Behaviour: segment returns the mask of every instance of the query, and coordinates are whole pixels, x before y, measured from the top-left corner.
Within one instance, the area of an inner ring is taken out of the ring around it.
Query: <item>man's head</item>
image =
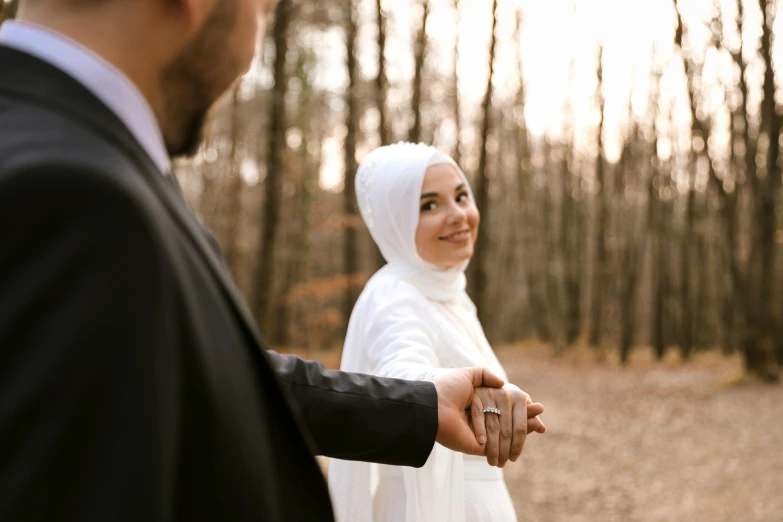
[[[210,109],[220,97],[250,66],[257,43],[263,35],[265,21],[277,0],[22,0],[20,18],[49,27],[63,33],[96,52],[119,68],[134,81],[150,103],[158,119],[169,153],[173,157],[193,154],[201,143],[203,127]]]

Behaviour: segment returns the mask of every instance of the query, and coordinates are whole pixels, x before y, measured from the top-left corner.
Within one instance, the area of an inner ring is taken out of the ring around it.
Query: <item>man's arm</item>
[[[318,454],[349,460],[358,460],[417,467],[423,465],[431,452],[438,430],[438,394],[433,383],[384,378],[325,369],[320,363],[303,360],[294,356],[268,352],[269,359],[297,406],[317,447]]]
[[[0,174],[0,408],[0,520],[168,521],[174,475],[179,405],[175,332],[168,328],[165,285],[148,224],[122,188],[99,175],[52,167]]]
[[[432,383],[384,378],[325,369],[321,364],[269,352],[272,363],[292,394],[317,445],[319,454],[345,459],[413,466],[423,465],[435,441],[454,451],[475,455],[485,455],[485,446],[479,443],[469,423],[467,413],[477,388],[501,388],[505,382],[485,368],[442,369]],[[477,414],[475,420],[483,420],[483,414]]]

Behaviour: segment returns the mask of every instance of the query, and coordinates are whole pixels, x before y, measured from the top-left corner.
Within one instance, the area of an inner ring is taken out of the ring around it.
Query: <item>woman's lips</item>
[[[464,231],[459,231],[446,236],[438,238],[442,241],[445,241],[451,243],[461,243],[470,240],[470,230],[462,230]]]

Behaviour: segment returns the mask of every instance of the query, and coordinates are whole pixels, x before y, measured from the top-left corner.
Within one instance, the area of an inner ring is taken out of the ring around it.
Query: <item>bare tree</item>
[[[357,9],[353,0],[346,0],[345,23],[347,66],[349,81],[345,96],[346,108],[346,135],[344,147],[344,160],[345,168],[343,198],[343,207],[345,224],[344,231],[345,235],[343,256],[344,272],[347,281],[343,312],[346,322],[350,315],[357,297],[355,286],[350,283],[351,279],[358,271],[358,229],[359,215],[355,191],[357,128],[357,109],[358,67],[355,54],[355,48],[358,31],[357,24]]]
[[[382,5],[382,0],[376,0],[377,14],[377,32],[378,36],[377,40],[378,50],[378,72],[375,81],[376,106],[379,116],[379,136],[381,145],[388,145],[392,142],[391,130],[387,121],[387,111],[386,107],[388,80],[386,70],[386,42],[387,34],[386,19]]]
[[[583,264],[583,251],[580,247],[580,241],[583,236],[584,228],[580,213],[575,197],[578,187],[573,171],[575,167],[574,156],[574,114],[571,96],[571,87],[566,98],[563,110],[566,120],[563,131],[562,148],[560,159],[560,207],[561,205],[559,263],[562,267],[562,289],[560,293],[563,297],[562,310],[564,329],[564,345],[571,345],[579,335],[581,315],[581,275]],[[569,67],[569,86],[573,85],[575,62],[572,57]]]
[[[599,120],[596,132],[597,146],[597,153],[595,171],[597,190],[595,206],[594,258],[592,279],[591,322],[589,344],[594,347],[599,347],[601,343],[603,324],[605,283],[608,257],[605,236],[605,230],[607,226],[608,202],[609,195],[605,181],[605,167],[603,133],[604,125],[604,109],[605,101],[603,93],[603,47],[598,48],[596,100],[599,112]]]
[[[486,87],[482,105],[481,143],[478,170],[475,179],[475,194],[476,204],[482,217],[478,239],[474,248],[475,250],[471,266],[474,267],[471,277],[471,294],[478,311],[479,317],[486,329],[487,325],[487,311],[483,305],[483,300],[485,295],[487,263],[486,256],[491,239],[488,224],[490,219],[489,202],[491,175],[488,169],[488,143],[493,90],[492,85],[497,37],[496,30],[497,26],[498,6],[497,0],[493,0],[492,5],[493,16],[489,54],[489,69]]]
[[[375,83],[376,106],[379,116],[379,134],[380,142],[382,146],[390,144],[392,140],[391,129],[387,121],[387,110],[386,106],[387,100],[388,80],[386,72],[386,45],[387,29],[386,18],[383,9],[382,0],[376,0],[377,18],[378,71]],[[375,265],[380,268],[385,264],[385,260],[380,250],[376,245],[375,250]]]
[[[244,184],[239,167],[240,160],[238,147],[241,139],[240,112],[240,90],[241,84],[237,84],[233,92],[231,107],[230,154],[228,165],[228,173],[230,186],[228,196],[230,202],[227,220],[227,228],[224,249],[226,261],[232,272],[236,277],[239,272],[240,259],[238,247],[240,224],[242,213],[242,189]]]
[[[651,74],[651,80],[649,108],[653,139],[650,152],[652,171],[647,182],[648,196],[648,216],[646,233],[649,239],[651,254],[650,272],[651,284],[651,342],[656,358],[660,360],[664,358],[666,346],[664,326],[664,309],[667,281],[665,238],[667,236],[665,228],[665,216],[669,214],[662,197],[665,178],[658,153],[658,146],[660,129],[657,124],[657,99],[661,78],[661,71],[657,69]],[[655,49],[651,63],[655,63]]]
[[[566,351],[567,332],[564,294],[563,289],[564,261],[561,240],[562,230],[557,230],[557,204],[555,190],[559,188],[551,177],[544,187],[542,201],[542,223],[540,233],[542,237],[542,250],[545,269],[543,276],[543,283],[545,299],[545,307],[552,335],[553,353],[557,355],[562,355]],[[555,163],[556,157],[553,152],[561,156],[564,152],[562,144],[558,144],[558,149],[552,150],[548,147],[547,161]],[[554,164],[551,169],[558,169],[558,165]]]
[[[275,46],[274,85],[271,95],[271,108],[269,122],[269,135],[266,176],[264,185],[263,214],[263,225],[260,230],[258,262],[253,285],[255,314],[263,328],[269,325],[271,305],[274,295],[274,250],[280,216],[281,191],[283,172],[283,155],[286,149],[285,135],[286,131],[286,117],[285,98],[287,89],[286,62],[288,51],[288,31],[292,16],[293,0],[281,0],[277,6],[272,38]]]
[[[647,188],[646,210],[634,196],[623,205],[625,212],[619,224],[623,230],[623,244],[620,254],[618,286],[619,292],[620,337],[619,344],[620,360],[624,364],[629,361],[636,321],[636,294],[641,273],[645,249],[649,236],[644,231],[649,231],[654,217],[652,182],[647,180],[653,177],[649,172],[650,157],[655,152],[648,143],[640,139],[638,125],[634,120],[629,101],[629,118],[633,121],[620,162],[621,172],[625,185],[629,187],[632,194],[642,188]]]
[[[461,110],[459,80],[459,67],[460,53],[459,49],[460,41],[460,35],[459,26],[461,18],[460,5],[460,0],[454,0],[454,8],[456,21],[455,25],[456,29],[455,34],[454,55],[453,74],[452,81],[454,97],[453,115],[455,126],[455,143],[454,147],[453,158],[457,164],[461,164]],[[520,29],[520,22],[518,19],[515,33],[519,33]],[[518,34],[514,39],[519,42]],[[520,83],[522,80],[521,69],[520,71]]]
[[[777,210],[776,205],[779,201],[781,185],[781,172],[779,164],[780,149],[781,117],[777,110],[777,105],[775,100],[776,82],[772,59],[773,38],[772,34],[777,3],[770,0],[758,0],[763,16],[762,33],[760,51],[765,67],[761,113],[762,117],[762,131],[767,137],[767,149],[764,188],[759,194],[757,217],[759,224],[759,244],[761,261],[758,300],[759,298],[760,341],[765,348],[778,345],[778,353],[783,355],[783,342],[776,333],[777,328],[775,323],[779,320],[773,313],[771,288],[777,280],[775,276]],[[768,377],[772,377],[770,361],[766,361]]]
[[[742,99],[740,120],[743,124],[743,140],[746,151],[745,174],[750,186],[751,202],[754,208],[749,250],[743,270],[736,241],[737,233],[737,196],[728,194],[714,169],[714,162],[709,162],[710,180],[717,189],[724,207],[724,229],[733,286],[740,295],[741,306],[736,309],[741,314],[742,326],[740,339],[746,371],[766,379],[776,379],[777,375],[771,366],[772,350],[775,337],[775,320],[771,309],[769,288],[774,278],[775,199],[780,193],[780,170],[777,164],[779,153],[778,139],[781,128],[780,116],[776,114],[774,72],[771,59],[773,10],[768,10],[766,0],[759,0],[764,22],[760,50],[765,67],[761,113],[761,129],[769,138],[765,169],[761,173],[757,167],[756,146],[750,136],[750,123],[748,117],[748,88],[745,77],[746,68],[741,49],[732,55],[740,67],[740,88]],[[693,139],[700,142],[709,154],[710,123],[699,118],[695,93],[695,67],[688,59],[682,59],[688,81]],[[677,10],[677,28],[674,42],[682,48],[684,28],[679,10]],[[738,22],[741,31],[743,4],[738,0]],[[688,355],[687,346],[683,348],[683,355]],[[720,40],[719,36],[712,36],[717,44]],[[674,6],[678,9],[678,1],[674,0]]]
[[[522,261],[518,266],[523,272],[523,278],[527,288],[527,308],[530,314],[532,329],[541,340],[547,341],[553,338],[544,297],[539,290],[538,268],[545,262],[537,255],[535,202],[532,195],[531,160],[531,153],[528,133],[524,115],[525,105],[525,88],[521,47],[523,16],[520,8],[517,13],[514,35],[514,46],[517,56],[517,71],[519,82],[514,104],[515,119],[514,124],[514,132],[516,156],[517,208],[516,223],[521,232],[518,242],[519,249],[514,250]],[[523,331],[517,330],[515,335],[521,335]],[[522,321],[517,321],[518,328],[522,326]]]
[[[692,354],[694,343],[694,331],[696,324],[693,311],[698,293],[698,279],[693,277],[693,252],[698,249],[702,236],[697,237],[695,232],[697,215],[695,181],[696,170],[699,157],[707,156],[710,172],[710,179],[716,179],[714,163],[711,159],[708,145],[710,141],[711,127],[709,120],[700,117],[697,105],[696,88],[701,72],[700,68],[685,56],[683,45],[684,29],[678,0],[674,0],[677,23],[675,34],[675,44],[680,50],[688,88],[691,117],[691,150],[688,173],[689,179],[685,213],[685,221],[681,237],[680,268],[680,309],[681,313],[680,332],[680,350],[683,358],[688,359]]]
[[[418,31],[415,43],[414,52],[414,77],[413,81],[412,106],[414,118],[412,125],[409,129],[408,138],[409,142],[417,143],[421,141],[422,129],[421,130],[423,73],[427,50],[427,42],[426,27],[430,11],[429,0],[422,0],[422,6],[423,8],[421,25]]]
[[[214,146],[214,140],[212,136],[208,136],[205,140],[202,146],[202,152],[201,163],[198,170],[201,180],[202,188],[198,202],[198,208],[203,220],[207,223],[212,223],[214,216],[214,206],[215,192],[214,188],[216,175],[216,167],[215,162],[209,160],[205,152],[212,150]]]
[[[651,287],[652,295],[651,342],[655,355],[660,361],[665,355],[664,317],[664,309],[666,286],[666,278],[664,236],[664,223],[665,207],[659,196],[659,191],[655,188],[662,185],[663,176],[658,168],[654,175],[650,177],[648,189],[648,202],[650,214],[648,221],[648,234],[650,238],[652,251],[651,274],[652,283]]]

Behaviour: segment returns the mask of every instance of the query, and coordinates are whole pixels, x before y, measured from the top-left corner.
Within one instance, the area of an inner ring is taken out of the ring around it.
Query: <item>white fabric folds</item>
[[[451,163],[464,178],[464,174],[449,157],[426,145],[401,143],[373,150],[361,164],[356,177],[356,191],[362,216],[388,264],[371,277],[359,298],[350,318],[341,364],[342,370],[413,380],[432,380],[445,368],[484,366],[507,378],[487,341],[477,317],[475,308],[465,291],[465,265],[446,270],[432,266],[419,257],[415,245],[422,183],[427,167],[441,163]],[[474,522],[466,519],[466,468],[487,465],[485,459],[466,457],[436,444],[427,462],[422,468],[396,467],[331,459],[329,467],[329,486],[338,522]],[[498,502],[505,511],[505,518],[492,518],[493,522],[512,522],[516,519],[499,469],[495,479],[480,487],[495,487],[491,501]],[[372,501],[380,482],[386,490],[380,496]],[[389,494],[396,489],[400,494]]]

